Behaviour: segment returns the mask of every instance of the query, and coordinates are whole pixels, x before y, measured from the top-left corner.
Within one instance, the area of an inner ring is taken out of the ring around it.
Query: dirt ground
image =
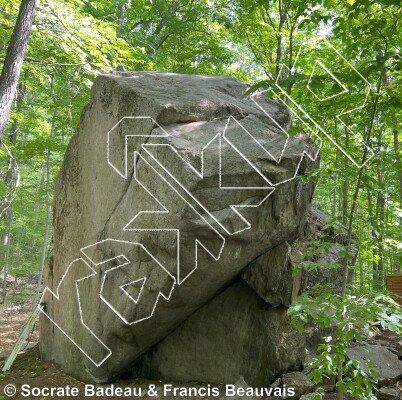
[[[83,383],[79,382],[65,374],[65,373],[54,365],[41,362],[39,358],[39,349],[37,345],[26,352],[18,356],[13,365],[10,371],[0,374],[0,393],[4,393],[4,389],[5,385],[14,384],[19,392],[22,384],[27,384],[33,387],[40,387],[63,386],[67,385],[74,386],[83,386]],[[18,395],[13,396],[14,399],[23,399],[27,398],[17,394]],[[60,399],[69,399],[69,397],[60,397]],[[45,399],[45,397],[38,397],[38,399]]]
[[[30,315],[26,308],[21,306],[5,307],[0,305],[0,357],[7,355],[19,336]],[[35,343],[38,341],[38,332],[36,327],[30,336],[28,341]]]

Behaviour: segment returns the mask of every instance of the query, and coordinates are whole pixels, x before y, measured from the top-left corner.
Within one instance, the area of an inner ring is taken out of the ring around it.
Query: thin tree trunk
[[[368,208],[369,214],[369,219],[371,227],[372,254],[372,260],[373,258],[372,265],[372,286],[374,289],[375,284],[378,280],[378,265],[376,260],[378,255],[378,249],[375,244],[378,242],[378,237],[379,235],[376,229],[377,225],[374,217],[373,210],[373,201],[371,192],[369,187],[367,193]]]
[[[6,302],[7,294],[7,278],[9,266],[9,256],[10,252],[11,236],[12,222],[13,214],[11,209],[7,209],[7,232],[4,240],[5,252],[4,264],[3,279],[3,287],[2,300],[3,306]]]
[[[349,248],[352,237],[353,224],[357,203],[359,193],[361,188],[363,173],[366,167],[362,166],[359,170],[358,178],[353,195],[351,206],[347,232],[347,245]],[[382,76],[377,85],[375,98],[374,102],[373,109],[367,130],[365,141],[367,145],[364,147],[363,152],[362,161],[361,165],[364,165],[367,159],[368,153],[368,145],[370,140],[374,125],[375,117],[377,113],[379,97],[382,81]],[[343,270],[342,285],[342,297],[346,296],[348,278],[349,266],[347,262]]]
[[[395,158],[397,162],[400,167],[398,171],[398,174],[399,188],[401,203],[402,201],[402,161],[400,156],[399,155],[399,148],[400,148],[398,131],[396,127],[394,127],[393,130],[393,140],[394,144]],[[396,126],[397,122],[395,117],[393,117],[393,122],[394,126]]]
[[[122,1],[119,7],[119,13],[120,15],[118,20],[117,33],[117,37],[122,37],[125,26],[127,22],[127,11],[128,9],[131,5],[131,0],[122,0]]]
[[[49,203],[50,199],[49,198],[49,188],[48,186],[46,196],[46,204],[47,206],[45,234],[44,236],[41,255],[40,270],[34,301],[33,306],[35,308],[39,301],[39,299],[43,277],[44,267],[45,264],[48,245],[50,226],[52,207]],[[47,174],[47,183],[49,186],[50,178],[50,152],[48,149],[46,166]]]
[[[42,284],[43,275],[48,245],[51,217],[52,208],[50,204],[50,190],[51,168],[50,162],[51,160],[51,152],[50,148],[47,149],[45,166],[46,172],[46,201],[47,213],[46,211],[45,233],[42,246],[40,269],[35,297],[34,299],[33,308],[34,308],[38,305]],[[54,77],[52,75],[50,84],[51,88],[51,93],[53,101],[54,108],[53,112],[51,129],[50,136],[52,139],[54,136],[56,125],[56,118],[57,114],[56,99],[54,87]]]
[[[35,203],[34,212],[34,220],[32,228],[32,231],[35,232],[35,230],[38,224],[38,216],[40,205],[41,189],[43,186],[45,180],[46,170],[46,161],[45,163],[41,168],[41,177],[40,182],[37,199]],[[35,234],[31,234],[31,242],[30,246],[32,250],[34,250],[35,244]]]
[[[8,47],[0,79],[0,143],[4,135],[5,129],[10,111],[12,102],[16,91],[28,42],[31,32],[35,13],[37,5],[37,0],[22,0],[16,24],[11,37],[10,43]]]
[[[281,65],[280,67],[282,60],[282,44],[283,36],[282,38],[283,33],[282,30],[284,25],[286,21],[286,15],[284,11],[282,1],[279,1],[278,4],[279,19],[278,32],[276,36],[277,38],[276,59],[275,61],[276,65],[275,78],[277,79],[279,76]]]
[[[334,218],[336,217],[337,209],[337,199],[338,179],[338,174],[337,172],[334,176],[334,184],[332,190],[332,206],[331,217]],[[338,132],[338,127],[336,117],[335,119],[335,124],[334,131],[337,144],[338,142],[338,135],[337,130]],[[335,165],[339,165],[339,149],[337,146],[336,150],[335,161]]]
[[[345,174],[345,176],[343,180],[342,189],[342,221],[344,226],[347,226],[348,215],[349,203],[348,199],[349,189],[349,180],[347,174]],[[350,135],[349,130],[345,127],[345,147],[349,149],[349,145]],[[347,158],[345,158],[345,170],[347,170],[349,164]]]
[[[376,280],[373,281],[373,288],[376,290],[381,290],[383,286],[383,280],[384,258],[384,247],[383,243],[384,235],[384,229],[383,229],[385,221],[384,220],[385,198],[383,192],[383,173],[381,167],[377,167],[377,171],[378,189],[377,193],[376,214],[376,218],[378,233],[377,242],[378,240],[378,245],[377,254],[378,260],[376,263]],[[379,147],[381,147],[382,137],[382,131],[379,138]]]

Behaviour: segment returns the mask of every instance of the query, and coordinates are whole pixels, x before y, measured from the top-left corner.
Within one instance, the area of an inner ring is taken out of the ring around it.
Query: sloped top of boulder
[[[113,93],[117,93],[129,100],[132,93],[145,99],[144,111],[150,100],[159,104],[162,110],[157,121],[162,126],[178,123],[187,123],[223,117],[230,115],[237,117],[246,116],[250,114],[258,115],[261,120],[273,126],[277,125],[266,114],[270,114],[284,130],[290,126],[290,115],[285,108],[262,93],[255,96],[256,101],[262,108],[243,95],[249,87],[237,79],[223,76],[181,74],[161,72],[115,72],[111,74],[100,75],[92,90],[104,89],[102,81],[113,90]],[[110,96],[103,96],[104,102],[109,103],[114,98]],[[137,109],[125,115],[138,115]]]

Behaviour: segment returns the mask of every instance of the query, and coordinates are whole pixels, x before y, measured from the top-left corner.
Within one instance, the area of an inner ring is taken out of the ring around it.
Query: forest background
[[[350,240],[348,245],[358,249],[357,259],[347,267],[352,268],[356,294],[384,289],[384,274],[402,273],[402,198],[401,97],[402,89],[401,26],[402,7],[399,1],[347,0],[297,1],[289,0],[257,1],[235,0],[104,0],[95,2],[80,0],[49,0],[38,3],[31,36],[1,150],[0,210],[1,270],[4,275],[22,276],[39,274],[45,261],[52,253],[52,201],[54,184],[67,145],[75,130],[83,107],[89,102],[91,85],[97,75],[115,70],[124,71],[156,70],[178,73],[228,75],[254,85],[251,89],[263,89],[291,110],[294,124],[289,133],[306,132],[321,144],[321,168],[307,176],[318,184],[313,200],[331,215],[331,224],[345,226]],[[0,59],[4,60],[18,12],[18,3],[0,0]]]

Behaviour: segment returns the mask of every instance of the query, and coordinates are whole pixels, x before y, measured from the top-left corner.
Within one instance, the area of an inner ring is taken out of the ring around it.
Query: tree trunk
[[[41,176],[40,185],[37,187],[39,188],[36,203],[35,201],[34,214],[34,220],[32,228],[32,232],[36,232],[36,228],[38,224],[38,215],[40,207],[40,199],[41,189],[43,185],[45,180],[46,168],[46,161],[45,163],[41,168]],[[35,250],[35,234],[32,234],[31,237],[31,245],[30,243],[31,250]]]
[[[7,209],[7,232],[4,240],[5,254],[4,260],[3,281],[3,282],[2,304],[5,305],[7,296],[7,278],[9,267],[9,256],[10,252],[11,236],[12,224],[13,214],[11,209]]]
[[[283,36],[282,38],[283,33],[282,31],[284,25],[286,21],[286,15],[284,11],[282,2],[280,1],[278,2],[279,22],[277,36],[277,40],[276,59],[275,61],[276,65],[275,78],[277,79],[279,76],[282,60],[282,44]]]
[[[346,173],[343,180],[342,189],[342,221],[344,226],[346,227],[347,225],[348,220],[349,200],[348,198],[349,194],[349,183],[348,174]],[[345,133],[345,148],[349,148],[350,135],[349,130],[345,127],[344,131]],[[345,159],[345,169],[346,171],[349,167],[348,159],[346,157]]]
[[[377,259],[378,255],[378,247],[377,249],[378,237],[377,224],[373,212],[373,202],[371,190],[372,189],[368,188],[367,193],[368,210],[369,214],[369,218],[371,229],[372,253],[372,283],[371,288],[375,288],[376,282],[378,282],[378,263]]]
[[[27,46],[31,31],[38,0],[22,0],[16,24],[11,37],[10,43],[8,47],[0,79],[0,143],[4,135],[6,125],[18,82]]]
[[[365,168],[364,166],[359,169],[359,173],[357,179],[350,208],[350,212],[348,224],[347,235],[347,241],[346,239],[347,248],[349,248],[352,239],[352,235],[353,225],[357,203],[358,198],[362,182],[363,173],[364,173]],[[378,107],[379,95],[381,89],[382,79],[382,75],[378,82],[376,89],[376,93],[374,101],[373,108],[368,126],[366,131],[366,135],[365,140],[366,146],[364,146],[362,160],[362,165],[364,165],[367,159],[368,153],[368,146],[374,126],[375,118],[377,114]],[[348,260],[343,268],[342,281],[342,298],[345,298],[347,291],[348,274],[349,270]]]
[[[16,189],[19,183],[19,176],[18,165],[13,157],[9,152],[7,159],[8,170],[6,172],[4,181],[6,186],[11,194]],[[6,211],[12,207],[13,195],[6,195],[5,199],[1,199],[0,207],[0,215],[3,220],[3,212],[4,214],[4,219],[8,222],[8,215],[10,215]],[[16,109],[18,113],[22,110],[23,102],[24,96],[25,98],[26,89],[25,85],[20,85],[17,92],[16,101]],[[10,144],[14,146],[16,143],[18,131],[19,129],[17,120],[12,122],[8,136]],[[4,232],[0,231],[1,242],[5,242],[5,239],[8,234],[7,228],[5,228]],[[5,225],[7,226],[7,222]]]
[[[123,0],[119,6],[119,14],[117,30],[117,37],[121,38],[122,36],[123,38],[124,29],[127,22],[127,11],[128,9],[131,5],[131,0]]]
[[[46,179],[46,210],[45,233],[42,246],[40,269],[36,291],[33,304],[33,309],[35,309],[39,301],[41,291],[42,287],[42,282],[48,246],[51,219],[52,207],[49,203],[50,203],[50,197],[51,163],[51,149],[48,147],[46,155],[45,167]],[[50,138],[53,138],[55,134],[56,126],[57,109],[54,80],[55,82],[55,76],[51,77],[50,85],[51,93],[54,107],[53,112],[51,129],[50,134]]]
[[[11,240],[13,217],[13,213],[11,199],[5,215],[6,223],[6,231],[2,239],[4,247],[4,273],[2,303],[5,304],[7,295],[7,276],[9,268],[9,260]],[[9,168],[5,177],[5,182],[6,186],[18,185],[14,181],[15,178],[18,182],[18,177],[13,176],[20,173],[15,170],[15,160],[9,154],[8,161]],[[21,111],[23,99],[24,99],[26,89],[25,85],[21,85],[16,98],[16,104],[17,111]],[[18,125],[15,121],[11,126],[11,130],[9,134],[9,140],[12,145],[15,145],[17,139]]]
[[[402,161],[399,155],[399,145],[400,147],[398,133],[397,127],[393,128],[393,140],[394,144],[395,158],[399,166],[400,164],[401,166]],[[399,168],[398,173],[398,180],[399,184],[400,198],[402,202],[402,168]],[[397,123],[397,122],[395,117],[393,117],[393,123],[395,127]]]
[[[383,192],[383,175],[382,170],[379,166],[377,172],[378,183],[379,187],[377,197],[376,212],[376,216],[378,231],[378,250],[377,252],[378,260],[376,263],[376,280],[373,281],[373,288],[376,290],[382,290],[383,286],[384,254],[384,234],[385,198]]]

